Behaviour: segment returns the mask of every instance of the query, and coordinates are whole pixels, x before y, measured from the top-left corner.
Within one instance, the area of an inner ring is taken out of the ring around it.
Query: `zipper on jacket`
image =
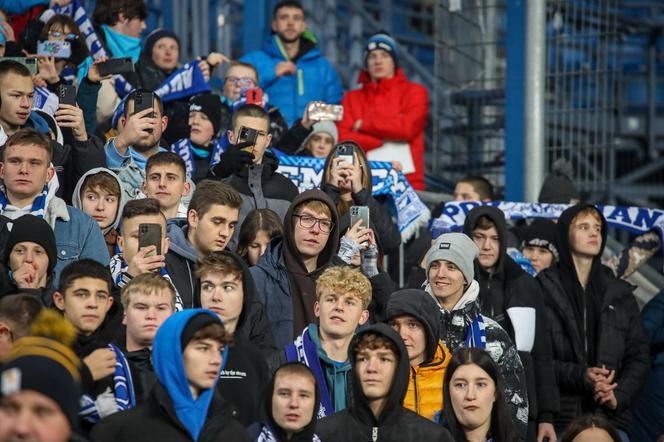
[[[377,442],[378,438],[378,427],[373,427],[372,430],[372,440],[373,442]]]
[[[416,374],[415,369],[411,368],[414,391],[415,411],[419,416],[419,408],[418,391],[417,387]]]
[[[304,95],[304,89],[303,76],[303,72],[302,68],[297,70],[298,88],[298,95],[300,96]]]

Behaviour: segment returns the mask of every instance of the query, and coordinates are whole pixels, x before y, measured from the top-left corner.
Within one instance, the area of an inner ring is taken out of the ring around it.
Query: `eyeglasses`
[[[234,86],[240,85],[241,86],[255,86],[255,82],[252,78],[246,77],[225,77],[225,82],[230,84]]]
[[[318,223],[320,230],[325,233],[330,233],[335,224],[333,221],[325,219],[320,219],[313,217],[309,215],[294,214],[293,217],[299,218],[299,225],[303,228],[307,229],[311,228]]]
[[[78,39],[78,35],[73,33],[65,34],[63,32],[55,31],[51,31],[48,35],[55,38],[60,38],[64,36],[66,41],[67,40],[69,41]]]

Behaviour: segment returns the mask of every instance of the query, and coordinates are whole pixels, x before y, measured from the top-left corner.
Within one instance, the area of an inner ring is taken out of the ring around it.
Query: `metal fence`
[[[504,109],[506,60],[505,22],[506,14],[506,2],[501,0],[469,1],[442,0],[437,2],[435,12],[435,62],[434,113],[439,124],[434,130],[429,173],[449,184],[467,174],[485,175],[500,189],[504,186],[504,129],[505,113]]]

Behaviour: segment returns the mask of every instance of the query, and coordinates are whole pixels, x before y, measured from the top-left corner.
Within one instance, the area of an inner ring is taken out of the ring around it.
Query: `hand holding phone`
[[[99,76],[103,77],[109,75],[129,73],[134,72],[134,65],[131,57],[126,57],[122,58],[113,58],[106,61],[98,64],[98,68]]]
[[[151,246],[155,246],[155,253],[146,254],[146,257],[158,255],[161,255],[162,229],[161,224],[153,223],[141,223],[139,226],[139,250]]]
[[[308,118],[313,121],[321,121],[325,120],[338,121],[342,120],[343,116],[343,105],[337,105],[320,102],[312,102],[308,104]]]
[[[42,56],[49,57],[53,57],[61,59],[66,59],[70,58],[72,53],[71,48],[71,43],[67,41],[63,41],[59,40],[55,41],[48,40],[46,41],[39,41],[37,47],[37,55]]]
[[[58,91],[59,103],[69,105],[76,106],[76,90],[73,85],[69,85],[63,84],[58,87]]]
[[[236,145],[239,149],[249,153],[253,153],[259,131],[255,129],[249,127],[241,126],[238,133],[238,137]]]

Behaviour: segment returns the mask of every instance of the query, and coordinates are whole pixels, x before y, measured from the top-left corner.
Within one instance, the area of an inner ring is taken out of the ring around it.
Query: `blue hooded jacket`
[[[158,379],[167,391],[172,401],[177,417],[188,430],[194,440],[198,440],[199,435],[205,423],[210,405],[215,391],[215,386],[209,389],[200,392],[198,399],[194,400],[191,394],[183,363],[183,350],[181,346],[181,335],[187,324],[193,317],[199,314],[207,314],[211,315],[220,322],[217,315],[210,310],[202,309],[188,309],[174,314],[163,323],[155,336],[152,357],[154,369]],[[223,356],[221,370],[225,364],[228,347],[225,347]]]
[[[295,75],[276,76],[275,69],[278,63],[291,60],[284,48],[279,37],[275,34],[266,41],[262,50],[253,51],[241,57],[241,61],[252,64],[258,70],[260,87],[269,95],[269,103],[279,108],[289,127],[298,119],[302,117],[306,104],[311,101],[322,101],[328,103],[338,104],[341,100],[343,92],[340,80],[335,70],[312,39],[305,34],[301,38],[301,44],[313,45],[312,48],[297,58],[295,63],[297,70]]]

